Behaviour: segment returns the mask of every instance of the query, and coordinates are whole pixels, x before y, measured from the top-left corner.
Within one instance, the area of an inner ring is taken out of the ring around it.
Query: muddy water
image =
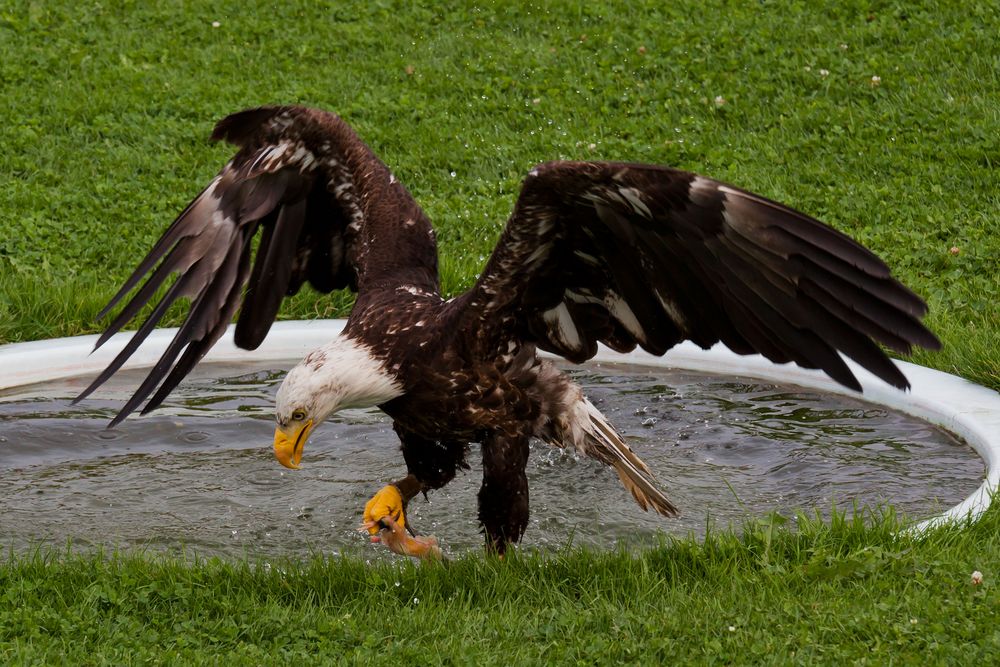
[[[75,407],[68,402],[87,382],[83,378],[0,393],[0,547],[23,551],[31,546],[136,547],[210,555],[268,557],[350,553],[385,559],[384,551],[355,532],[365,500],[384,483],[405,472],[389,420],[377,411],[347,411],[317,429],[306,449],[302,471],[286,471],[271,456],[273,396],[283,372],[257,366],[204,365],[157,412],[106,431],[105,424],[142,376],[122,373],[99,394]],[[916,419],[852,399],[822,395],[796,387],[606,364],[571,372],[656,474],[684,515],[671,521],[640,511],[608,468],[534,442],[528,470],[533,515],[523,545],[554,550],[570,544],[605,548],[654,540],[659,532],[701,534],[709,522],[721,525],[775,510],[875,507],[891,502],[898,512],[920,519],[947,508],[973,491],[984,477],[984,464],[970,448],[941,430]],[[437,535],[447,553],[456,554],[481,547],[474,504],[480,473],[478,445],[470,453],[472,468],[444,489],[410,503],[410,520],[420,531]]]

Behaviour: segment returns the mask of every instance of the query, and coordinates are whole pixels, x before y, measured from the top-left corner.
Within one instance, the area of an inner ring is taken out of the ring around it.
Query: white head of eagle
[[[367,346],[342,334],[329,343],[311,352],[286,375],[276,395],[276,429],[274,443],[275,457],[286,467],[295,469],[299,467],[305,443],[313,429],[337,411],[348,408],[365,408],[379,405],[399,396],[404,392],[399,384]]]

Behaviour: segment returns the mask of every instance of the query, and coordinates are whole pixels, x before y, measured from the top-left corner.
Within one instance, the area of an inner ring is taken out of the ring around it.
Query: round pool
[[[194,550],[201,554],[283,556],[354,551],[384,558],[385,551],[371,545],[356,531],[364,501],[385,482],[402,475],[403,465],[389,420],[378,411],[346,411],[318,429],[308,445],[302,471],[287,471],[273,461],[271,450],[273,394],[284,372],[304,353],[337,334],[343,322],[279,323],[261,350],[248,354],[224,340],[160,410],[107,431],[104,427],[172,333],[159,331],[126,368],[89,400],[73,407],[68,403],[127,338],[118,336],[89,358],[93,336],[0,347],[0,469],[6,482],[0,496],[5,510],[0,538],[17,551],[37,544]],[[532,517],[523,545],[549,549],[571,544],[602,548],[655,541],[662,533],[701,534],[709,524],[725,525],[772,511],[878,509],[888,506],[910,518],[937,521],[978,515],[996,483],[994,442],[997,395],[960,379],[907,364],[903,369],[914,384],[912,393],[899,392],[856,369],[867,389],[864,396],[844,392],[820,374],[715,350],[707,352],[683,346],[662,358],[604,352],[584,367],[566,367],[652,469],[684,515],[672,521],[639,510],[608,468],[534,442],[528,467]],[[421,531],[437,535],[448,553],[480,548],[475,506],[480,470],[476,446],[468,458],[473,467],[447,487],[410,503],[411,522]]]

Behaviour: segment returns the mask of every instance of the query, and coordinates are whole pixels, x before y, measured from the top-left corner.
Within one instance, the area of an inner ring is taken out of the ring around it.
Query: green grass
[[[98,331],[95,314],[171,219],[228,158],[229,148],[206,141],[216,119],[257,104],[295,102],[335,110],[351,123],[417,197],[439,229],[444,289],[453,294],[471,285],[512,206],[522,176],[538,161],[559,158],[647,161],[690,169],[747,187],[819,217],[875,249],[931,306],[930,324],[946,344],[943,352],[917,354],[915,360],[1000,389],[1000,235],[996,234],[1000,151],[1000,8],[994,3],[630,1],[506,3],[242,2],[20,2],[0,9],[0,343]],[[760,527],[743,540],[727,533],[701,544],[687,540],[639,555],[568,553],[499,563],[472,557],[444,568],[368,566],[358,562],[291,563],[267,573],[246,564],[180,563],[134,553],[109,559],[79,555],[18,557],[0,567],[0,662],[216,662],[223,653],[251,663],[292,661],[296,655],[387,662],[677,661],[730,662],[969,662],[997,651],[997,512],[971,530],[939,532],[922,543],[891,537],[891,521],[778,531],[765,551]],[[346,315],[351,298],[305,292],[283,306],[283,318]],[[975,590],[966,582],[973,568],[984,571],[988,582]]]
[[[356,558],[274,564],[209,561],[196,564],[147,555],[29,555],[0,566],[0,658],[5,662],[121,663],[125,662],[212,663],[224,655],[226,664],[352,663],[405,664],[581,664],[631,662],[642,664],[749,663],[990,664],[1000,647],[1000,599],[994,579],[1000,567],[1000,512],[992,511],[977,525],[965,531],[941,530],[920,541],[895,536],[898,526],[890,515],[869,521],[837,515],[830,523],[800,518],[797,532],[786,531],[774,517],[749,526],[740,538],[729,532],[709,536],[703,543],[684,539],[634,554],[624,552],[524,555],[503,561],[472,556],[443,565],[370,565]],[[979,586],[970,581],[976,569],[986,576]]]
[[[237,109],[264,103],[297,102],[335,110],[351,122],[416,195],[440,230],[444,289],[451,294],[471,285],[512,206],[521,178],[534,163],[553,158],[621,159],[669,164],[719,177],[791,204],[848,232],[884,256],[900,277],[930,301],[933,326],[947,345],[944,354],[920,355],[916,360],[1000,388],[1000,355],[994,343],[1000,325],[996,163],[1000,158],[1000,53],[994,29],[1000,20],[996,3],[833,2],[829,3],[624,2],[456,3],[415,6],[409,3],[248,2],[93,3],[35,2],[0,8],[0,146],[4,186],[0,191],[0,342],[99,330],[91,316],[174,216],[229,156],[229,148],[206,141],[215,120]],[[344,316],[351,300],[305,293],[285,306],[282,317]]]

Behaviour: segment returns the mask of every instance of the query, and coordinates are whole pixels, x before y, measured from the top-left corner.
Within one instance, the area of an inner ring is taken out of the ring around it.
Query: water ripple
[[[319,428],[307,446],[302,471],[285,471],[271,454],[273,395],[283,373],[272,368],[204,365],[153,415],[130,419],[112,431],[104,427],[139,380],[135,373],[119,374],[94,397],[75,407],[68,402],[85,383],[78,379],[0,394],[1,546],[21,548],[40,542],[60,546],[136,546],[242,557],[248,554],[279,557],[325,553],[362,553],[368,559],[387,557],[356,530],[364,503],[382,484],[406,472],[389,419],[376,410],[349,410]],[[859,401],[769,383],[606,365],[572,372],[594,402],[616,424],[682,509],[682,519],[666,520],[640,511],[609,469],[573,453],[532,443],[528,472],[533,516],[523,543],[530,548],[561,548],[569,543],[604,548],[653,540],[661,532],[701,534],[709,521],[724,524],[769,511],[878,505],[890,501],[902,512],[920,518],[947,508],[975,489],[984,475],[983,463],[971,449],[939,429],[910,417]],[[471,448],[471,470],[460,474],[450,486],[410,503],[410,523],[438,536],[447,553],[458,553],[482,545],[474,507],[481,474],[478,445]]]

